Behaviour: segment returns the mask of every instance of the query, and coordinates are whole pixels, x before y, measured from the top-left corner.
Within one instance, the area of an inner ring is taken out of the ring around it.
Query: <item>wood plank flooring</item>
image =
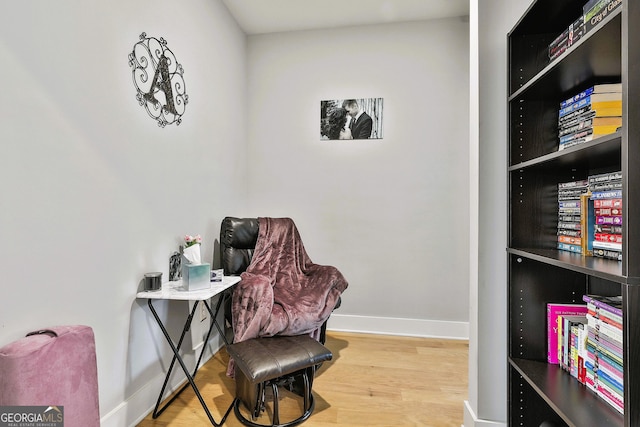
[[[404,426],[461,427],[463,420],[463,401],[467,399],[468,379],[468,341],[330,332],[327,336],[326,346],[333,352],[333,360],[325,363],[317,373],[313,388],[316,406],[313,414],[302,426]],[[223,349],[200,368],[195,380],[217,423],[231,403],[235,387],[233,380],[224,376],[229,355]],[[159,426],[186,427],[211,425],[193,391],[189,388],[162,414],[154,421],[149,414],[137,427]],[[302,407],[301,400],[282,391],[279,399],[281,422],[297,418]],[[242,426],[232,411],[224,425],[230,427]],[[264,414],[256,421],[265,424],[269,422]]]

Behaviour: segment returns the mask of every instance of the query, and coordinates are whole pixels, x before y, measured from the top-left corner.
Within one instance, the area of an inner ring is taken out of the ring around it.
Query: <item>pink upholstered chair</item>
[[[63,413],[65,427],[100,427],[96,357],[94,335],[90,326],[57,326],[34,332],[21,339],[8,344],[0,349],[0,407],[13,406],[36,406],[53,407]]]

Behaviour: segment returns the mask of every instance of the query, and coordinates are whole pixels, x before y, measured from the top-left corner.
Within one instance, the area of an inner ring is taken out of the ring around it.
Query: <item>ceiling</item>
[[[375,24],[469,16],[469,0],[222,0],[245,33],[250,35],[291,31],[333,28],[347,26]]]

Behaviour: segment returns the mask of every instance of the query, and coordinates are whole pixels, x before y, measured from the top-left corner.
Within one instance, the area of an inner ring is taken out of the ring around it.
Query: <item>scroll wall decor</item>
[[[158,126],[163,127],[174,123],[180,125],[188,101],[188,97],[183,76],[184,72],[182,65],[178,63],[174,54],[167,46],[167,41],[163,38],[148,37],[144,31],[140,36],[140,41],[134,44],[133,49],[129,56],[129,64],[132,69],[132,74],[134,85],[137,91],[136,98],[141,106],[145,108],[150,117],[157,121]]]

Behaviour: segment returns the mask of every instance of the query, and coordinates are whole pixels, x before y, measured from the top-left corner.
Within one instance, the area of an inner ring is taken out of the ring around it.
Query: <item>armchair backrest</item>
[[[245,271],[251,262],[258,236],[259,224],[257,218],[247,218],[225,217],[222,222],[220,233],[220,242],[221,264],[224,271],[224,275],[238,275]]]

